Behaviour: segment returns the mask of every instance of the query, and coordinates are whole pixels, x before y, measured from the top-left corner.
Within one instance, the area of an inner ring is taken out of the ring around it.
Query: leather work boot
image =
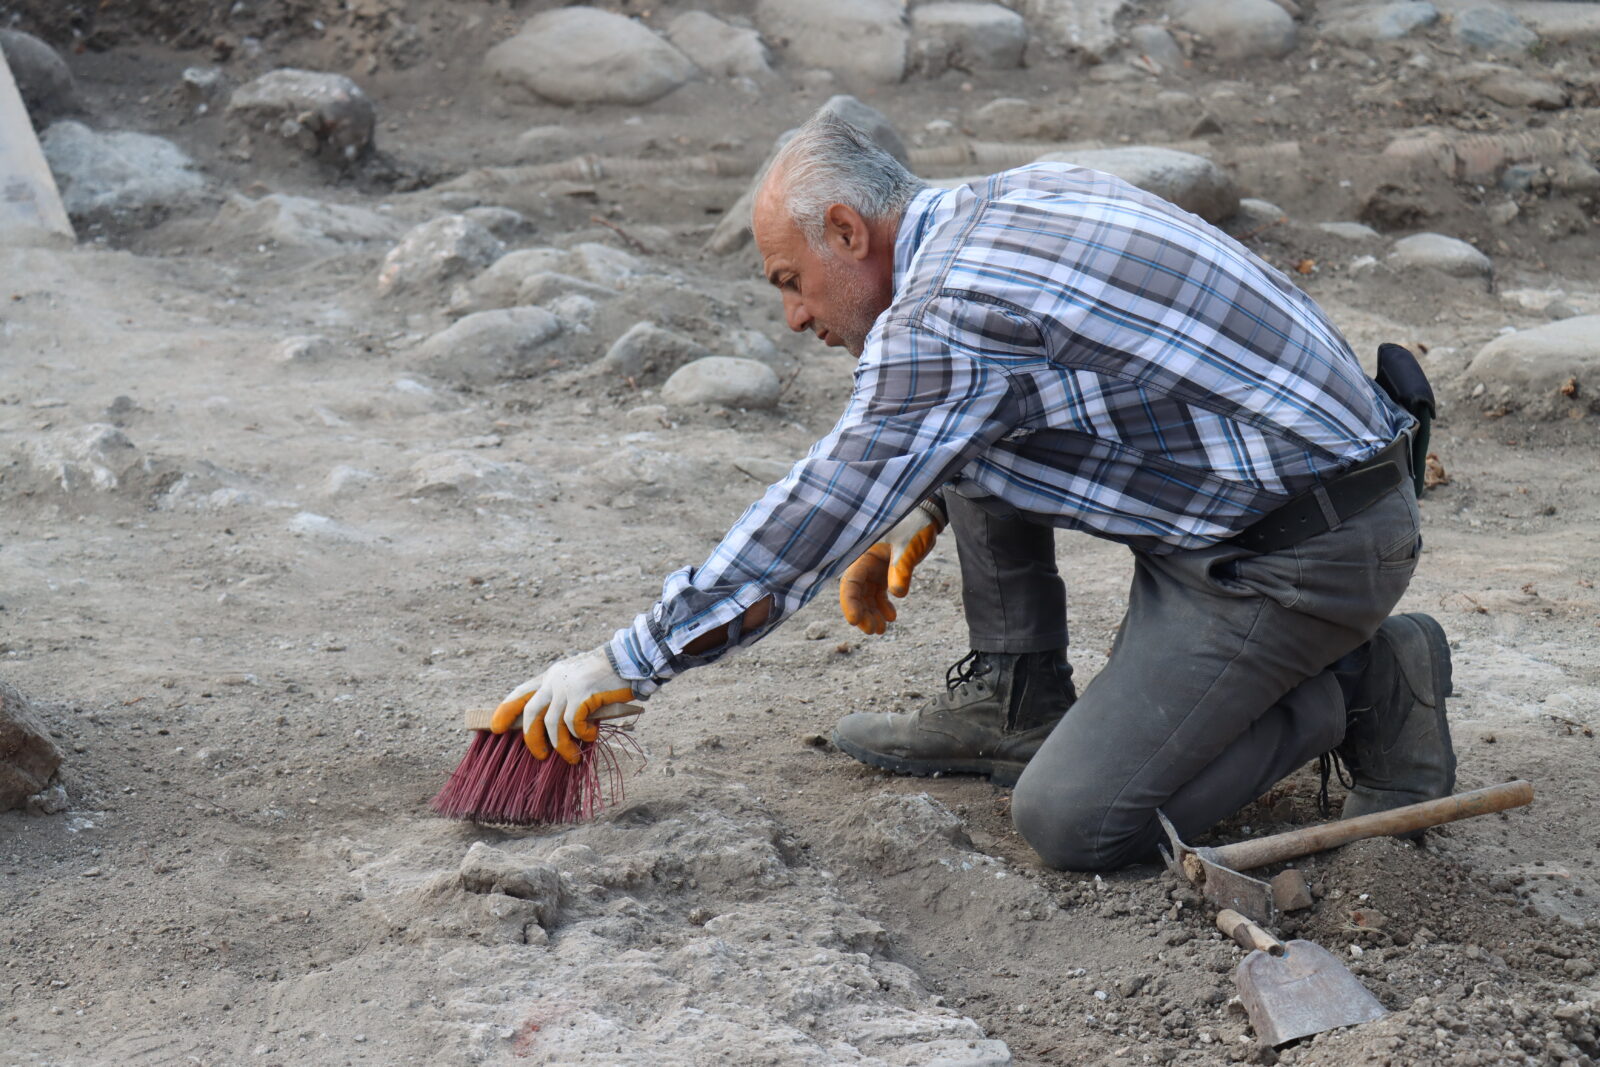
[[[941,773],[986,774],[996,785],[1013,786],[1026,765],[1076,698],[1070,667],[1061,650],[1026,654],[972,652],[947,671],[947,690],[913,713],[854,713],[841,718],[832,736],[837,747],[861,762],[898,773],[922,776]]]
[[[1446,697],[1451,694],[1451,657],[1444,631],[1433,617],[1421,613],[1392,616],[1381,625],[1370,646],[1370,658],[1349,704],[1346,738],[1335,750],[1355,782],[1345,801],[1342,816],[1348,818],[1449,795],[1454,788],[1456,763],[1446,716]]]

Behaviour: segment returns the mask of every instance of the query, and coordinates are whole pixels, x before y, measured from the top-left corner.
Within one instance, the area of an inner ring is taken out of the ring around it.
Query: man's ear
[[[858,260],[866,259],[870,251],[871,241],[869,230],[865,220],[856,210],[842,203],[835,203],[829,207],[825,213],[827,243],[845,257]]]

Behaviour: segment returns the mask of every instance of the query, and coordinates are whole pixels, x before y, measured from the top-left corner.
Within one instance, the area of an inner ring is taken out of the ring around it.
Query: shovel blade
[[[1287,941],[1284,954],[1276,957],[1256,949],[1237,966],[1236,977],[1240,998],[1258,1038],[1265,1044],[1276,1046],[1327,1030],[1372,1021],[1387,1012],[1366,987],[1336,957],[1318,945],[1304,940]]]

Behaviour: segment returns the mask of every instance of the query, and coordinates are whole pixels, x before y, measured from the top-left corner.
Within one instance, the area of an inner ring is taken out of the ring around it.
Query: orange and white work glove
[[[901,599],[908,594],[914,569],[927,556],[946,524],[943,508],[931,499],[920,504],[888,533],[885,539],[872,546],[847,568],[841,578],[839,595],[842,612],[846,621],[868,634],[884,634],[888,623],[896,619],[896,610],[888,598],[890,594]]]
[[[591,742],[598,738],[598,727],[587,721],[589,715],[602,706],[630,701],[635,696],[630,685],[615,673],[603,647],[556,662],[542,674],[516,687],[494,711],[490,728],[495,735],[507,732],[522,714],[525,746],[540,761],[548,757],[552,748],[571,766],[580,760],[579,740]]]

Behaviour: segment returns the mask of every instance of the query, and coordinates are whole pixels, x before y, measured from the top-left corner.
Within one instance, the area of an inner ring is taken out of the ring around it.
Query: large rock
[[[40,142],[59,189],[65,209],[74,217],[158,216],[192,205],[206,191],[206,182],[187,155],[166,139],[132,132],[99,133],[73,120],[56,122],[46,130]]]
[[[648,104],[675,90],[696,76],[696,65],[679,50],[641,24],[622,16],[582,6],[543,12],[528,21],[516,36],[495,46],[487,54],[487,68],[495,77],[558,103]]]
[[[1454,277],[1467,278],[1480,278],[1488,276],[1492,270],[1491,260],[1468,242],[1435,233],[1419,233],[1397,240],[1388,258],[1391,265],[1399,269],[1429,268]]]
[[[335,204],[284,194],[270,194],[255,200],[233,193],[222,206],[211,224],[212,233],[224,241],[250,247],[265,243],[281,246],[323,250],[393,241],[402,233],[401,225],[392,218],[364,208]]]
[[[1456,38],[1477,49],[1501,55],[1515,55],[1525,52],[1538,42],[1538,35],[1524,25],[1510,10],[1495,4],[1485,4],[1456,12],[1451,23],[1451,31]]]
[[[51,739],[47,728],[24,695],[8,683],[0,682],[0,812],[23,807],[29,797],[45,789],[62,759],[62,753]]]
[[[787,44],[787,59],[791,66],[826,68],[853,80],[879,84],[895,84],[905,77],[909,34],[905,25],[903,0],[759,0],[756,9],[757,24],[767,40]]]
[[[639,322],[619,337],[596,365],[598,369],[609,374],[638,381],[658,380],[672,374],[685,364],[708,357],[710,352],[692,339],[649,322]]]
[[[1222,59],[1279,58],[1292,51],[1296,43],[1296,28],[1293,18],[1273,0],[1180,0],[1174,6],[1175,18],[1179,25],[1207,41],[1217,57]]]
[[[1321,27],[1320,33],[1324,38],[1353,47],[1361,47],[1382,41],[1398,40],[1417,30],[1434,24],[1440,17],[1438,9],[1426,0],[1405,0],[1400,2],[1361,7],[1341,12]]]
[[[1233,216],[1238,211],[1239,193],[1233,180],[1212,161],[1203,157],[1170,149],[1150,146],[1132,146],[1123,148],[1050,153],[1040,157],[1041,162],[1064,162],[1112,174],[1138,187],[1161,197],[1211,222],[1219,222]]]
[[[1130,5],[1129,0],[1007,0],[1007,5],[1022,14],[1043,40],[1055,49],[1071,52],[1091,61],[1098,61],[1106,57],[1118,44],[1117,17]]]
[[[960,70],[1013,69],[1021,66],[1028,39],[1027,28],[1022,16],[995,3],[949,2],[942,1],[920,5],[910,13],[914,48],[931,74],[939,72],[926,65],[935,61],[940,68],[948,67]]]
[[[691,11],[677,16],[667,27],[667,37],[702,70],[710,74],[727,77],[749,76],[754,77],[771,73],[766,47],[757,31],[731,25],[705,12]]]
[[[377,281],[380,295],[391,295],[437,285],[483,268],[498,258],[504,251],[503,244],[479,224],[461,215],[449,215],[432,220],[409,231],[385,258]]]
[[[782,385],[775,372],[765,364],[754,360],[719,356],[709,356],[684,365],[671,375],[661,390],[662,399],[671,405],[717,405],[736,408],[764,409],[776,406]]]
[[[375,124],[375,109],[363,91],[350,78],[337,74],[285,68],[268,73],[234,90],[228,105],[228,115],[270,139],[281,140],[300,152],[344,165],[354,163],[372,152]]]
[[[73,76],[62,57],[47,43],[27,33],[11,30],[0,30],[0,47],[22,99],[35,127],[43,129],[52,119],[79,110]]]
[[[1508,398],[1533,407],[1570,407],[1571,400],[1578,400],[1593,408],[1600,399],[1600,343],[1600,314],[1568,318],[1498,337],[1486,344],[1467,368],[1467,379],[1505,388]]]
[[[423,342],[416,353],[424,369],[438,377],[460,383],[483,385],[506,379],[525,377],[544,369],[538,362],[543,348],[562,333],[561,321],[549,311],[535,307],[518,307],[480,312],[465,317]]]

